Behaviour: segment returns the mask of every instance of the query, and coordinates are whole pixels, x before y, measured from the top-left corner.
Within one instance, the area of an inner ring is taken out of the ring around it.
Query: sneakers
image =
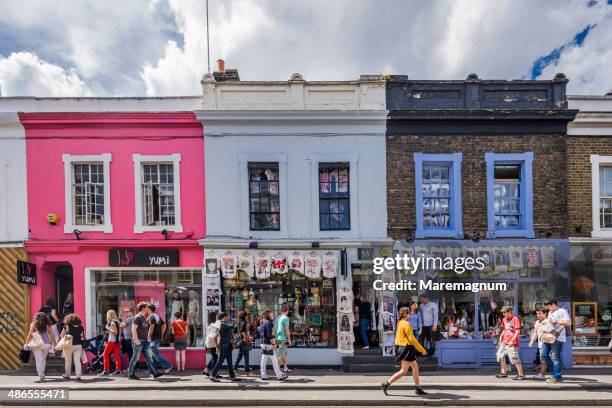
[[[428,393],[424,391],[421,387],[416,387],[415,392],[416,395],[427,395]]]
[[[281,376],[283,377],[278,378],[278,381],[283,381],[287,379],[288,379],[288,375],[284,374],[286,375]]]
[[[562,382],[559,380],[551,377],[547,379],[546,378],[546,383],[553,384]]]
[[[239,378],[235,377],[230,377],[230,381],[233,382],[240,382],[241,380]]]
[[[499,373],[494,376],[497,378],[507,378],[508,376],[508,374],[503,373]]]
[[[282,369],[283,372],[288,373],[292,371],[292,370],[287,367],[287,368]]]
[[[128,379],[133,380],[140,380],[140,378],[135,375],[130,375],[129,374]]]
[[[217,377],[209,377],[209,380],[215,382],[220,382],[219,378]]]
[[[263,381],[267,381],[271,378],[267,377],[261,377],[259,378]]]
[[[118,370],[117,371],[113,371],[115,372],[109,374],[109,376],[118,376],[122,375],[122,372]]]
[[[545,376],[540,372],[541,373],[537,373],[534,377],[534,379],[539,380],[545,380]]]
[[[517,375],[512,378],[514,380],[525,380],[525,376],[523,375]]]
[[[98,375],[100,378],[101,376],[101,378],[110,376],[110,373],[105,371],[104,371]]]
[[[371,348],[369,346],[365,346],[361,348],[363,349],[361,350],[367,350]]]
[[[163,374],[158,372],[155,374],[151,376],[153,377],[151,378],[156,379],[160,377],[164,375]]]
[[[388,394],[388,390],[390,386],[390,384],[386,381],[381,384],[381,385],[383,392],[387,397]]]
[[[170,367],[164,370],[164,374],[168,374],[173,368],[171,365]]]

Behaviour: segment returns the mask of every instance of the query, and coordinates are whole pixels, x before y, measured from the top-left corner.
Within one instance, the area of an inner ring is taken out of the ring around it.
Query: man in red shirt
[[[502,311],[504,317],[501,323],[501,333],[497,350],[497,359],[500,364],[500,373],[495,376],[498,378],[506,378],[511,370],[511,366],[507,368],[505,361],[506,355],[512,364],[516,366],[518,372],[517,376],[513,377],[514,380],[525,380],[523,368],[520,360],[519,353],[520,319],[513,315],[513,310],[511,306],[503,306]]]

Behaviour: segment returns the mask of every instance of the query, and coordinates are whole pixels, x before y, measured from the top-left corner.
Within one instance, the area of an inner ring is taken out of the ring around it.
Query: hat
[[[503,306],[501,310],[503,313],[508,312],[513,312],[513,307],[508,305],[504,306]]]

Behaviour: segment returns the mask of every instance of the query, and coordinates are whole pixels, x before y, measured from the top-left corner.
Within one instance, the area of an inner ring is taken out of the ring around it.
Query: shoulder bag
[[[40,334],[36,331],[32,333],[32,336],[30,342],[28,342],[27,347],[30,349],[39,349],[43,347],[44,343]]]
[[[68,334],[65,334],[58,342],[54,349],[57,351],[62,351],[73,348],[72,347],[73,339],[72,335]]]

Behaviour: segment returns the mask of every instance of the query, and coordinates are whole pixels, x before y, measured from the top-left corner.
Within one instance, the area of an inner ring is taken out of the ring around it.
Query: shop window
[[[230,313],[231,319],[236,320],[240,311],[246,311],[256,348],[261,340],[257,338],[255,334],[261,312],[267,309],[272,310],[277,318],[280,314],[282,304],[290,305],[290,325],[293,346],[298,347],[321,348],[336,348],[336,326],[335,285],[333,279],[310,279],[299,273],[290,272],[286,275],[273,275],[269,280],[261,281],[253,281],[244,274],[239,274],[237,279],[225,279],[224,284],[224,310]]]
[[[104,328],[106,324],[106,314],[109,309],[115,310],[123,321],[136,312],[136,304],[141,301],[153,302],[157,309],[156,311],[168,325],[175,320],[175,313],[180,312],[189,325],[188,334],[188,346],[193,347],[204,347],[204,335],[202,305],[202,273],[201,269],[191,270],[178,269],[174,270],[128,269],[111,271],[99,270],[93,271],[93,281],[91,298],[94,302],[92,306],[92,315],[88,321],[93,322],[94,331],[93,335],[104,334]],[[171,330],[167,330],[161,343],[165,347],[169,347],[173,340]]]
[[[507,282],[506,291],[496,291],[490,290],[480,291],[478,295],[478,320],[481,338],[485,339],[489,339],[498,337],[500,333],[500,322],[503,317],[501,310],[504,306],[515,306],[515,285],[511,282]]]
[[[461,189],[461,163],[462,157],[461,153],[449,154],[432,154],[414,153],[415,164],[416,196],[417,238],[435,237],[462,238]]]
[[[248,162],[249,182],[249,196],[250,230],[255,231],[280,231],[280,206],[279,183],[279,167],[277,163]]]
[[[488,223],[487,236],[492,238],[497,237],[525,237],[534,238],[533,224],[532,193],[532,166],[533,154],[529,152],[520,154],[504,154],[486,153],[485,158],[487,165],[487,193],[488,209],[487,213]]]
[[[319,163],[319,219],[321,231],[340,230],[350,230],[350,202],[349,179],[349,163]]]
[[[112,232],[112,226],[110,220],[110,201],[109,168],[111,158],[110,154],[87,156],[74,156],[66,153],[63,157],[65,168],[66,216],[66,223],[64,227],[64,233],[71,233],[76,229],[83,231],[91,231]]]
[[[518,316],[521,322],[521,336],[524,337],[530,336],[536,320],[535,312],[539,308],[545,307],[545,302],[550,299],[556,298],[555,290],[555,286],[549,284],[549,281],[524,282],[519,284],[518,303]]]

